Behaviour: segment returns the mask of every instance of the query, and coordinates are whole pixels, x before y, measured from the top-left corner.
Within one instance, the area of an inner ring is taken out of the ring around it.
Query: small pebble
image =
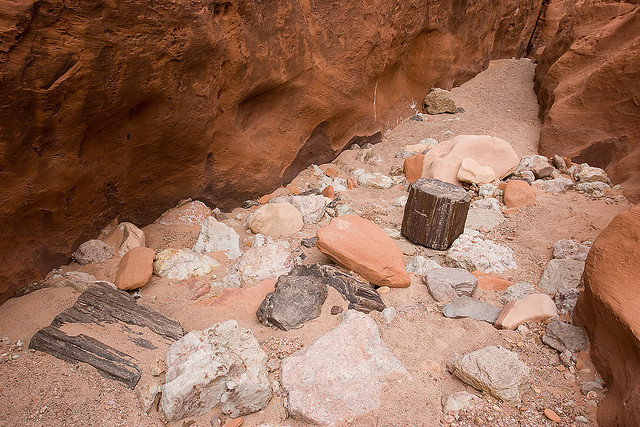
[[[331,313],[332,315],[336,315],[342,313],[343,311],[342,307],[336,305],[331,308]]]
[[[377,292],[382,295],[390,293],[390,287],[386,286],[383,286],[379,288],[378,287]]]
[[[575,417],[575,422],[586,424],[588,423],[588,419],[585,417],[581,415],[579,415]]]
[[[596,399],[597,397],[597,392],[592,390],[593,391],[589,391],[586,396],[589,399]]]
[[[561,421],[560,415],[559,417],[558,414],[552,410],[548,408],[544,409],[544,415],[550,420],[558,423],[562,422]]]
[[[15,354],[11,356],[11,359],[15,360],[19,359],[20,356],[16,354]]]
[[[557,365],[556,368],[558,371],[563,372],[567,369],[566,368],[564,365]]]

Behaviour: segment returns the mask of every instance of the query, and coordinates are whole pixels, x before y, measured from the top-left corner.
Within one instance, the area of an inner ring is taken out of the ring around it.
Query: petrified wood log
[[[331,265],[319,264],[313,264],[309,265],[303,265],[295,268],[290,274],[299,275],[308,275],[321,278],[323,282],[337,290],[349,304],[348,308],[367,313],[374,310],[379,311],[385,310],[386,306],[377,291],[374,285],[356,278],[339,268]]]
[[[137,365],[136,360],[126,354],[85,335],[70,336],[53,326],[49,326],[40,330],[32,337],[29,347],[45,352],[66,361],[74,363],[85,362],[96,368],[104,376],[122,382],[132,390],[140,379],[141,371]]]
[[[179,323],[170,319],[151,309],[140,305],[127,293],[104,283],[97,282],[79,296],[75,304],[55,317],[50,326],[43,328],[32,337],[29,347],[73,363],[84,362],[94,366],[102,375],[122,382],[133,389],[142,375],[135,359],[121,351],[83,334],[71,336],[60,330],[65,324],[82,324],[121,323],[144,327],[170,341],[175,341],[184,335],[183,329]],[[141,337],[128,338],[139,347],[150,350],[156,348],[148,341]]]
[[[438,250],[446,250],[463,231],[467,216],[471,198],[465,189],[459,186],[435,179],[421,178],[411,184],[402,222],[401,233],[411,241]]]

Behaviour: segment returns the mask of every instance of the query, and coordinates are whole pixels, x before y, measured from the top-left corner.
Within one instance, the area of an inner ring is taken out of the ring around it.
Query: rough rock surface
[[[483,321],[494,324],[501,310],[493,305],[489,303],[482,301],[463,295],[446,304],[443,308],[442,312],[445,317],[452,318],[471,318],[475,320]]]
[[[500,347],[490,346],[461,356],[457,355],[451,363],[452,373],[464,382],[480,390],[485,391],[502,400],[510,402],[518,402],[520,399],[519,386],[523,379],[529,375],[529,368],[519,360],[517,354]]]
[[[515,170],[521,160],[512,147],[510,143],[499,138],[485,135],[459,135],[449,140],[441,142],[426,154],[423,163],[422,178],[433,178],[461,186],[457,176],[464,158],[472,159],[478,164],[492,168],[497,178],[502,178]]]
[[[335,425],[358,417],[379,407],[381,387],[386,377],[392,374],[406,376],[408,372],[382,341],[376,324],[368,315],[349,309],[340,324],[327,332],[306,348],[297,352],[283,360],[281,366],[281,384],[288,397],[288,412],[291,417],[310,424]]]
[[[591,247],[568,239],[562,239],[555,242],[553,246],[553,254],[554,258],[559,259],[572,259],[584,262]]]
[[[193,248],[194,252],[207,253],[220,251],[224,251],[230,259],[239,257],[242,253],[240,246],[240,237],[234,229],[221,222],[218,222],[213,216],[209,216],[201,222],[202,226],[196,242]]]
[[[388,0],[358,1],[342,4],[311,3],[297,0],[262,3],[249,1],[202,3],[117,3],[107,9],[83,2],[63,7],[57,2],[28,0],[7,6],[0,31],[0,91],[3,95],[0,123],[13,123],[0,129],[0,182],[13,184],[3,195],[0,253],[9,254],[0,271],[4,301],[20,285],[36,279],[68,259],[72,248],[94,236],[107,222],[118,215],[138,224],[150,223],[181,198],[192,197],[225,209],[239,200],[256,197],[286,183],[311,162],[331,158],[354,138],[371,135],[409,114],[411,101],[420,104],[426,88],[458,85],[486,67],[489,59],[524,56],[542,1],[484,0],[468,5],[468,15],[461,15],[459,3],[449,0],[434,3],[412,0],[399,4]]]
[[[266,406],[271,397],[271,389],[267,374],[266,355],[261,349],[259,343],[250,330],[239,327],[235,319],[213,325],[203,331],[192,331],[171,345],[167,352],[165,359],[167,370],[160,403],[160,407],[169,421],[176,421],[185,417],[205,414],[219,404],[222,412],[233,418],[260,410]]]
[[[583,329],[574,325],[560,321],[552,321],[547,325],[545,334],[541,337],[543,342],[561,353],[567,350],[576,353],[587,349],[587,339]]]
[[[426,113],[434,115],[435,114],[449,113],[454,114],[457,112],[457,107],[449,91],[438,88],[432,88],[423,100],[423,109]]]
[[[478,279],[466,270],[461,268],[439,268],[426,272],[422,278],[433,298],[437,301],[448,301],[463,295],[470,296],[476,290],[478,283]]]
[[[359,274],[367,280],[378,286],[401,287],[409,287],[410,279],[404,264],[404,256],[396,243],[375,223],[355,215],[346,215],[332,219],[329,225],[320,228],[317,232],[317,242],[316,247],[323,253],[341,265]]]
[[[506,304],[512,301],[522,299],[528,295],[535,293],[535,288],[528,283],[524,282],[520,282],[510,286],[504,290],[503,294],[499,297],[499,301],[504,304]]]
[[[585,289],[578,301],[574,314],[577,324],[586,328],[591,344],[591,358],[595,366],[601,374],[609,390],[608,394],[598,409],[598,421],[600,425],[640,425],[640,414],[637,410],[640,404],[640,295],[637,285],[640,272],[640,205],[618,215],[596,239],[587,258],[584,276]]]
[[[153,265],[153,270],[156,275],[176,280],[185,280],[194,277],[209,275],[213,270],[219,266],[218,262],[207,255],[195,252],[188,249],[176,249],[170,248],[158,253]]]
[[[80,245],[76,251],[72,255],[75,260],[81,265],[97,263],[100,263],[112,258],[115,254],[112,247],[100,240],[92,239]]]
[[[267,294],[257,311],[256,316],[263,324],[275,326],[286,331],[300,327],[306,322],[320,316],[322,306],[328,295],[327,285],[318,278],[310,276],[283,275],[279,277],[276,283],[274,292]]]
[[[270,203],[286,202],[289,203],[299,210],[302,215],[304,224],[314,224],[320,221],[324,215],[327,202],[324,195],[310,195],[306,196],[283,196],[271,200]],[[334,186],[326,186],[325,190],[329,188]],[[334,197],[328,197],[332,199]]]
[[[146,247],[137,247],[126,253],[119,263],[115,279],[115,283],[118,288],[126,290],[136,289],[145,285],[149,280],[153,273],[153,263],[155,256],[154,250]]]
[[[517,268],[514,258],[513,251],[508,247],[499,245],[494,242],[477,237],[473,237],[463,233],[451,246],[447,254],[446,259],[447,264],[453,267],[465,268],[470,271],[479,270],[486,273],[501,273],[508,269],[513,269]]]
[[[559,289],[576,288],[580,285],[585,265],[584,262],[568,258],[563,259],[553,259],[549,261],[537,286],[545,292],[552,295],[556,293]]]
[[[227,273],[219,284],[225,287],[240,287],[251,286],[256,283],[271,278],[276,278],[283,274],[287,274],[293,269],[294,263],[291,253],[288,247],[281,243],[271,243],[260,246],[251,247],[238,259]]]
[[[626,195],[633,202],[640,202],[640,108],[637,100],[640,94],[640,7],[637,2],[619,1],[589,0],[575,3],[562,20],[561,27],[543,51],[536,69],[536,88],[540,105],[540,115],[543,120],[539,146],[541,154],[566,156],[576,163],[584,163],[605,169],[613,182],[622,184]]]
[[[163,213],[154,223],[165,225],[201,226],[204,220],[212,214],[212,210],[201,201],[190,201],[192,202],[182,204]]]

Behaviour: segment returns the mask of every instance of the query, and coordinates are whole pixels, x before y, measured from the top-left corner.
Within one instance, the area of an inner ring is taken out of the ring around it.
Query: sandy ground
[[[532,324],[528,333],[496,330],[492,325],[468,319],[446,319],[419,279],[414,276],[411,288],[395,289],[381,297],[387,305],[399,308],[398,317],[388,326],[377,312],[370,314],[378,324],[383,340],[409,371],[412,377],[388,383],[381,397],[381,409],[349,424],[356,426],[425,426],[450,425],[452,420],[443,418],[440,401],[442,396],[462,389],[483,396],[484,407],[453,421],[451,425],[532,426],[554,425],[541,412],[548,407],[560,414],[564,425],[574,425],[575,416],[582,415],[594,426],[596,406],[603,394],[588,398],[580,393],[579,384],[596,376],[590,364],[572,374],[559,365],[557,353],[540,342],[542,326]],[[3,426],[146,426],[167,425],[156,410],[143,414],[133,391],[114,381],[101,377],[90,365],[73,365],[43,353],[26,350],[30,337],[63,310],[73,304],[78,293],[68,288],[45,289],[6,302],[0,309],[0,425]],[[452,134],[490,134],[510,141],[520,156],[535,153],[539,129],[536,99],[532,89],[534,65],[530,60],[495,60],[487,70],[452,92],[458,106],[465,108],[464,114],[432,116],[421,122],[407,120],[389,132],[373,150],[383,161],[374,165],[357,160],[357,150],[347,150],[332,163],[344,177],[356,168],[389,174],[391,167],[403,164],[395,155],[404,146],[428,137],[444,140]],[[593,240],[615,215],[629,207],[625,201],[592,200],[572,191],[555,196],[537,190],[538,202],[509,216],[500,226],[481,234],[514,250],[518,267],[499,276],[536,285],[557,239]],[[261,326],[253,314],[261,299],[253,295],[231,298],[225,303],[216,303],[216,291],[192,300],[198,286],[210,280],[175,283],[154,276],[142,290],[139,301],[180,322],[187,331],[207,328],[217,322],[233,318],[252,331],[268,354],[286,355],[310,343],[340,321],[329,312],[334,304],[346,309],[348,304],[331,288],[320,317],[291,332]],[[505,404],[466,386],[445,371],[446,361],[455,353],[464,353],[490,345],[500,345],[516,352],[531,369],[530,379],[522,388],[522,404]],[[385,190],[360,188],[339,194],[359,214],[383,226],[399,229],[404,209],[391,205],[407,188],[398,186]],[[170,227],[155,224],[144,228],[148,246],[158,251],[168,247],[192,247],[200,227]],[[144,374],[137,388],[163,379],[150,374],[151,365],[165,350],[168,343],[158,340],[153,354],[137,354],[132,344],[119,343],[139,360]],[[280,420],[276,398],[263,411],[244,417],[245,427],[263,424],[295,426],[305,425],[290,419]],[[317,229],[327,223],[326,219],[282,240],[289,240],[292,249],[305,254],[305,263],[328,261],[314,248],[299,248],[301,238],[314,236]],[[73,264],[62,268],[92,273],[99,279],[114,280],[117,259],[98,265],[80,266]],[[242,225],[250,210],[238,208],[224,215],[249,246],[253,237]],[[169,425],[210,426],[216,412]],[[113,331],[96,326],[75,331],[108,340]],[[312,184],[318,179],[309,168],[301,173],[297,181]],[[478,291],[478,297],[498,304],[496,291]],[[438,258],[442,253],[414,246],[415,253]],[[221,265],[214,273],[221,278],[231,263],[220,257]],[[270,378],[277,379],[277,369]]]

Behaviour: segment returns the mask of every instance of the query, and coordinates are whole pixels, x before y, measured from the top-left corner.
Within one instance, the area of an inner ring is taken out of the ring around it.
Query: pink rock
[[[505,329],[514,330],[520,325],[529,321],[536,322],[552,318],[557,316],[557,309],[553,300],[547,294],[531,294],[520,300],[511,301],[504,307],[494,325],[500,329]]]
[[[401,287],[408,287],[410,283],[410,278],[405,268],[404,259],[402,252],[395,242],[375,223],[355,215],[344,215],[333,219],[330,224],[319,229],[317,233],[317,249],[341,265],[359,274],[367,280],[378,286]]]
[[[422,176],[423,163],[425,158],[425,154],[420,154],[413,156],[406,159],[403,164],[403,172],[406,178],[409,183],[413,182],[418,179]]]
[[[266,279],[249,288],[227,288],[218,296],[200,301],[192,305],[195,308],[199,307],[212,306],[229,309],[236,314],[239,309],[254,316],[260,305],[268,293],[275,291],[276,280],[272,279]]]
[[[115,283],[120,289],[127,290],[137,289],[145,285],[149,280],[153,273],[153,262],[155,257],[155,253],[153,249],[139,246],[130,250],[124,255],[120,261],[116,275]]]
[[[155,222],[159,224],[169,225],[201,226],[203,221],[212,214],[210,208],[200,201],[193,201],[168,210],[159,217]]]

